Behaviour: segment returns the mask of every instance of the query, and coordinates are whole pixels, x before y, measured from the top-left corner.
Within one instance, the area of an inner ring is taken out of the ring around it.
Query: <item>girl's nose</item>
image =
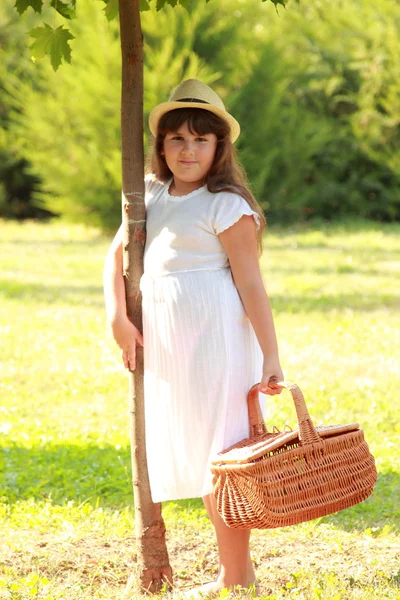
[[[189,154],[193,153],[194,148],[192,143],[189,139],[188,141],[185,141],[183,148],[183,153],[186,154],[190,153]]]

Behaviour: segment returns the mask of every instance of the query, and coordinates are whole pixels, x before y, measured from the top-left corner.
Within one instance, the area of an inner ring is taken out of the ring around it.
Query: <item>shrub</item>
[[[327,1],[291,3],[286,11],[275,12],[273,5],[255,0],[219,0],[213,3],[194,2],[189,14],[182,9],[167,7],[156,15],[152,12],[142,14],[145,40],[145,124],[151,107],[168,97],[171,89],[186,77],[199,77],[216,88],[241,124],[242,132],[238,145],[241,157],[257,196],[270,221],[284,222],[318,217],[328,219],[347,214],[382,220],[398,220],[400,216],[400,84],[397,73],[400,56],[399,30],[400,9],[395,0],[381,0],[379,4],[364,0],[352,4]],[[120,221],[120,55],[117,22],[107,23],[98,4],[81,0],[79,19],[71,23],[73,40],[73,66],[65,65],[55,74],[47,63],[42,62],[33,79],[12,80],[12,95],[17,105],[13,113],[12,136],[19,157],[29,161],[41,184],[33,196],[35,201],[72,219],[114,229]]]

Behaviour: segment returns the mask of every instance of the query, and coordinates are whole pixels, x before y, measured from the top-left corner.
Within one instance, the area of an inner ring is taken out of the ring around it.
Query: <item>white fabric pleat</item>
[[[145,372],[144,376],[147,456],[153,502],[202,496],[212,492],[210,460],[216,453],[249,435],[246,398],[250,387],[262,378],[262,353],[233,281],[230,268],[221,269],[180,272],[158,277],[143,276],[141,282],[143,305],[143,327]]]

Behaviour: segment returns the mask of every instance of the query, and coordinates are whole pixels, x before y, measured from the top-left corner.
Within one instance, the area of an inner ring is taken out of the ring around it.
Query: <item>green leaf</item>
[[[280,5],[284,7],[286,10],[286,0],[272,0],[270,1],[274,4],[276,11],[276,12],[279,16],[278,8],[278,5]],[[299,0],[295,0],[297,1],[298,4],[299,2]],[[262,0],[264,2],[268,0]]]
[[[16,0],[15,7],[17,11],[19,14],[23,14],[28,7],[32,7],[35,12],[40,13],[41,13],[43,4],[43,0]]]
[[[150,10],[150,6],[147,0],[140,0],[140,11],[146,11]]]
[[[63,58],[67,63],[71,63],[71,50],[68,44],[74,37],[68,30],[61,26],[56,29],[54,29],[46,23],[43,27],[36,27],[28,33],[36,40],[30,47],[35,58],[41,58],[49,54],[54,71],[57,70]]]
[[[108,0],[105,9],[104,8],[105,15],[108,21],[112,21],[118,14],[119,10],[119,5],[118,0]]]
[[[178,3],[188,8],[191,2],[191,0],[156,0],[156,5],[157,11],[161,10],[165,5],[169,5],[173,7],[177,6],[179,4]]]
[[[76,19],[76,2],[74,1],[70,3],[65,4],[59,0],[51,0],[50,5],[62,16],[67,19]]]

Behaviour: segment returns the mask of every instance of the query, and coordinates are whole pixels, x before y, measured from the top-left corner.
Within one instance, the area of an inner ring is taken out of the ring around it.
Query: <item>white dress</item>
[[[146,176],[147,236],[144,261],[144,273],[140,284],[143,306],[144,364],[144,383],[147,457],[152,498],[154,502],[203,496],[212,492],[212,479],[209,463],[216,453],[249,435],[246,398],[249,388],[262,379],[262,352],[233,281],[228,259],[218,235],[245,215],[253,215],[258,225],[258,216],[241,196],[225,192],[213,194],[205,186],[185,196],[175,197],[168,194],[169,184],[162,184],[151,176]]]

